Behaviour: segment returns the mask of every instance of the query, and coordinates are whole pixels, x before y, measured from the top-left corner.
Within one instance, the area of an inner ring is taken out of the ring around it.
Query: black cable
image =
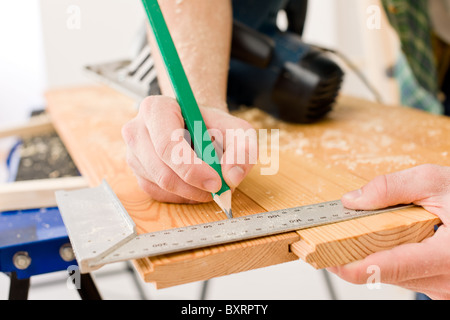
[[[314,47],[325,52],[328,52],[333,54],[342,60],[356,75],[372,94],[377,102],[381,104],[383,103],[383,99],[382,99],[380,94],[379,93],[366,77],[355,64],[343,54],[340,52],[332,49],[321,47],[322,46],[313,45],[313,48]]]

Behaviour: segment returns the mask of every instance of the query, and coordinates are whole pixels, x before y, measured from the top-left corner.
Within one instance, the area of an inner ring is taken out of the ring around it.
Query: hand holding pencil
[[[255,149],[256,139],[250,139],[250,143],[235,143],[234,138],[226,141],[226,130],[242,129],[246,131],[251,127],[248,123],[230,115],[224,110],[226,91],[226,76],[227,63],[217,63],[217,56],[225,56],[230,53],[219,49],[224,46],[211,44],[215,40],[223,42],[230,40],[217,38],[214,28],[206,30],[193,30],[194,33],[202,31],[203,35],[198,42],[205,49],[188,56],[181,50],[180,57],[185,57],[183,62],[190,73],[192,87],[203,104],[212,106],[199,108],[191,90],[176,50],[173,45],[163,17],[157,12],[159,8],[156,0],[143,1],[149,15],[153,33],[153,49],[155,45],[162,53],[163,65],[170,77],[169,82],[175,94],[176,99],[165,97],[150,97],[143,101],[138,117],[124,127],[123,134],[128,146],[128,162],[135,172],[141,187],[157,200],[167,202],[203,202],[212,200],[211,193],[216,193],[219,187],[219,195],[237,186],[249,172],[255,160],[248,157],[244,163],[235,161],[237,154],[249,154],[249,149]],[[224,155],[222,165],[206,159],[189,163],[174,160],[175,149],[180,147],[179,141],[174,141],[173,133],[184,128],[185,124],[188,128],[197,154],[190,150],[191,154],[188,158],[202,158],[212,150],[205,152],[209,143],[204,135],[206,128],[215,130],[224,140],[215,141],[216,150]],[[185,31],[178,22],[175,26],[174,38],[184,40],[178,36]],[[169,96],[167,89],[164,85],[165,73],[161,73],[163,93]],[[203,121],[203,130],[193,130],[194,124]],[[204,41],[206,31],[212,36],[211,41]],[[181,43],[180,47],[188,51],[195,45],[191,43],[188,48]],[[203,11],[196,7],[192,14],[197,15]],[[189,16],[189,10],[185,9],[183,17]],[[205,71],[205,65],[210,65],[212,70]],[[209,6],[203,1],[203,6]],[[190,4],[191,9],[196,5]],[[201,137],[197,137],[200,131]]]
[[[128,147],[127,154],[127,161],[134,172],[142,189],[151,195],[153,199],[161,202],[178,203],[201,203],[213,200],[211,193],[219,191],[221,184],[221,180],[217,172],[204,162],[195,161],[193,157],[198,158],[186,140],[184,150],[190,149],[192,159],[191,163],[178,163],[170,155],[178,151],[173,149],[179,146],[179,141],[171,141],[173,132],[184,130],[184,123],[179,105],[173,98],[162,96],[147,97],[142,103],[137,117],[125,125],[122,132]],[[216,108],[208,107],[200,107],[204,119],[207,127],[222,132],[225,138],[227,129],[240,129],[247,130],[253,128],[247,122],[231,115],[227,112]],[[237,164],[234,160],[222,165],[222,172],[225,180],[232,190],[237,187],[252,168],[251,161],[247,161],[243,164]],[[235,159],[236,154],[248,154],[249,150],[256,141],[249,143],[241,144],[224,141],[223,152],[223,159]],[[227,157],[227,152],[233,155]]]

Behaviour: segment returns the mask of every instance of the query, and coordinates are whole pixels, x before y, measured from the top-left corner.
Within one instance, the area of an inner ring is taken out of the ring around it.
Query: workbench
[[[399,106],[386,106],[351,97],[340,97],[332,112],[323,121],[310,125],[298,125],[283,123],[255,108],[245,108],[234,113],[253,124],[255,128],[279,129],[280,148],[270,152],[279,152],[279,169],[276,175],[260,175],[263,163],[257,164],[233,195],[233,212],[236,217],[339,199],[345,193],[359,188],[378,175],[389,173],[427,163],[450,165],[450,119]],[[145,281],[154,283],[158,289],[226,275],[301,259],[318,269],[344,264],[361,259],[372,253],[405,243],[418,242],[434,234],[434,227],[440,223],[437,217],[419,207],[415,207],[314,228],[167,255],[135,260],[134,265]],[[139,234],[227,219],[214,202],[198,205],[165,204],[154,201],[138,186],[136,179],[126,162],[126,146],[121,135],[122,126],[137,114],[135,101],[107,87],[89,86],[57,89],[46,92],[47,110],[57,131],[79,170],[92,188],[106,180],[135,223]]]

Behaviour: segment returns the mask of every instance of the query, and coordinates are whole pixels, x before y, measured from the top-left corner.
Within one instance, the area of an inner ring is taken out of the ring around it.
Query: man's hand
[[[176,203],[190,203],[207,202],[212,200],[211,193],[219,191],[222,183],[220,177],[216,171],[207,164],[199,159],[190,145],[183,137],[185,126],[178,103],[172,98],[161,96],[153,96],[145,99],[142,103],[137,116],[123,127],[122,133],[127,145],[127,162],[133,170],[141,188],[157,201]],[[222,172],[225,180],[232,190],[237,187],[255,164],[257,155],[255,151],[257,144],[256,133],[246,121],[232,116],[227,112],[219,109],[204,107],[201,111],[207,127],[211,133],[219,156],[223,150],[222,165]],[[235,141],[238,139],[226,139],[228,130],[237,130],[255,133],[244,137],[244,141]],[[236,161],[239,155],[244,155],[246,161]]]
[[[438,216],[443,223],[433,237],[427,239],[418,244],[405,244],[390,250],[375,253],[362,260],[343,266],[327,269],[347,281],[357,284],[365,284],[369,276],[367,272],[369,266],[379,266],[381,282],[400,286],[418,292],[424,293],[433,299],[450,299],[450,167],[444,167],[433,165],[424,165],[418,167],[376,178],[361,189],[343,196],[342,201],[344,206],[351,209],[359,209],[366,210],[383,208],[399,204],[406,204],[413,203],[423,207],[428,211]]]

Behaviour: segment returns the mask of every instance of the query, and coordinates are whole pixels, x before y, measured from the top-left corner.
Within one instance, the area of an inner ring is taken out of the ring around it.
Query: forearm
[[[226,99],[228,74],[231,42],[232,20],[231,2],[227,0],[182,0],[159,0],[160,5],[191,86],[199,105],[215,107],[225,110],[227,109]],[[174,97],[171,85],[165,70],[158,50],[152,50],[158,72],[158,79],[163,95]],[[157,48],[152,32],[149,32],[149,40],[153,49]]]

